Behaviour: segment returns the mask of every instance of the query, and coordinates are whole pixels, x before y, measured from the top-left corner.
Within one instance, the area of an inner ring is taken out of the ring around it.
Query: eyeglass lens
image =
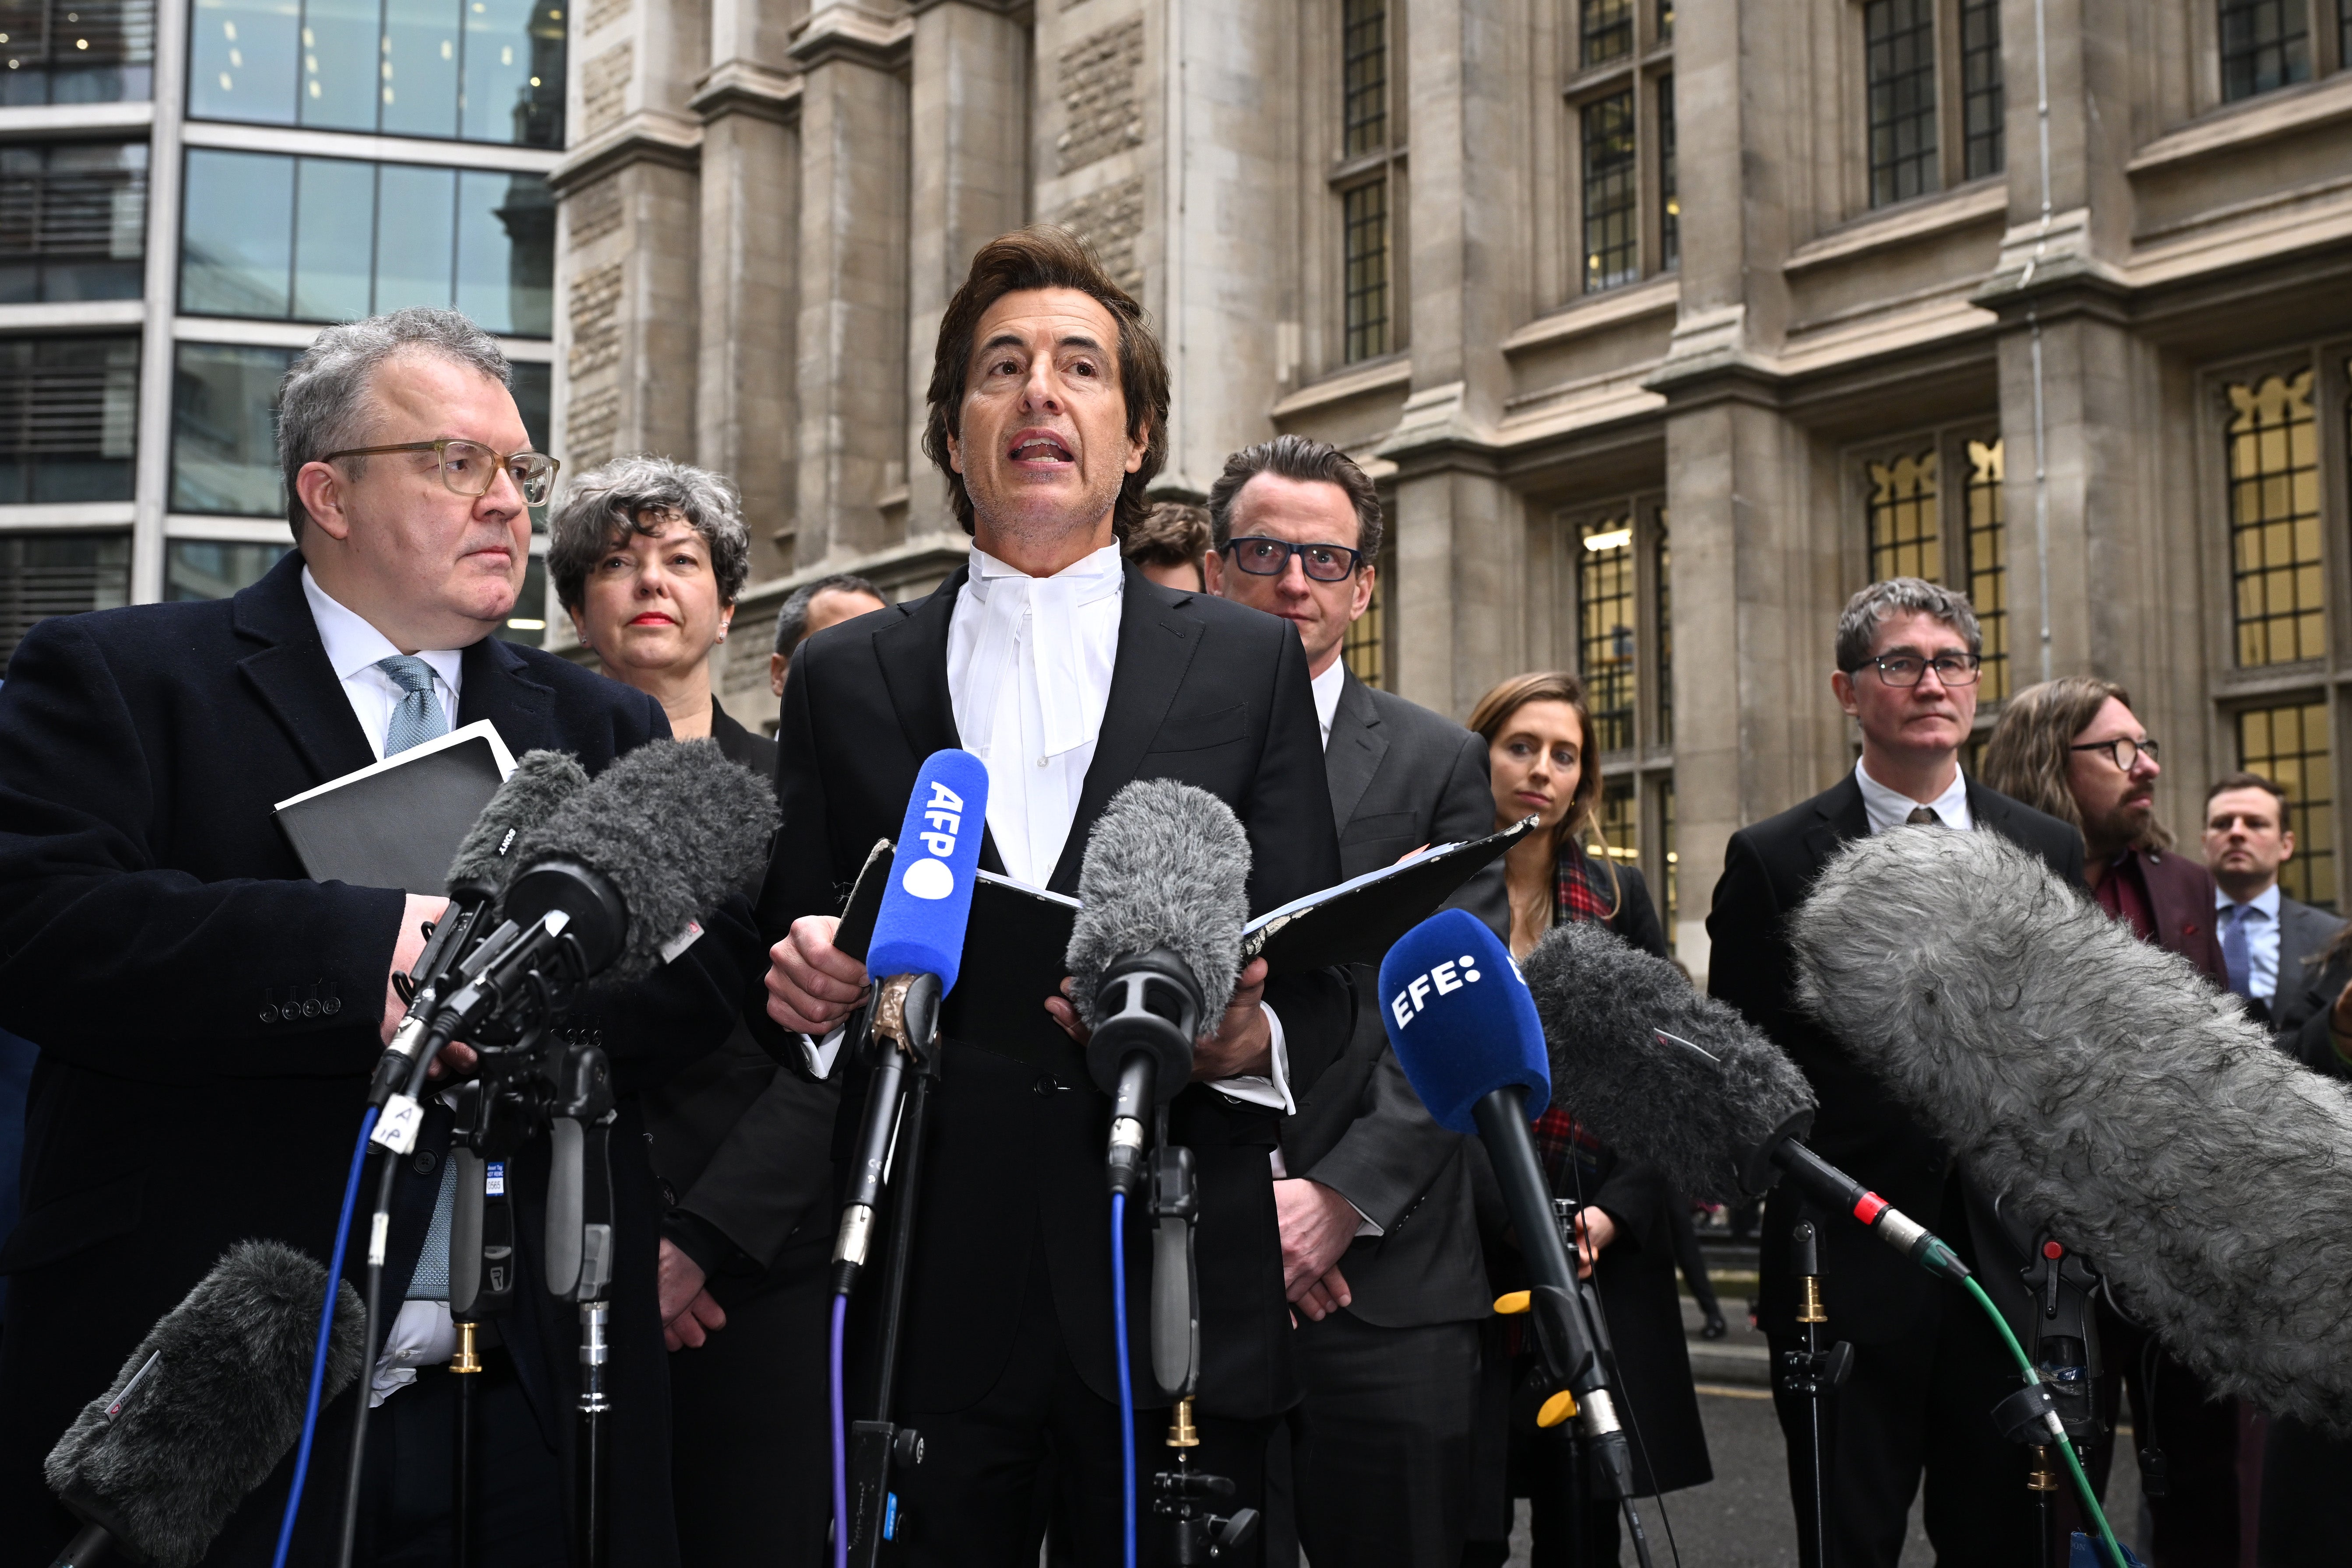
[[[1927,667],[1933,668],[1940,684],[1949,687],[1973,684],[1979,677],[1978,662],[1969,655],[1948,655],[1927,661],[1915,656],[1896,655],[1874,660],[1885,684],[1899,687],[1914,686],[1920,683]]]
[[[1289,541],[1261,538],[1246,538],[1232,540],[1234,559],[1240,570],[1254,575],[1277,576],[1286,570],[1290,557],[1296,553],[1309,579],[1334,583],[1348,578],[1354,563],[1353,552],[1342,547],[1321,544],[1296,544]]]
[[[487,494],[495,486],[499,455],[483,444],[452,439],[443,447],[442,472],[446,486],[462,496],[478,497]],[[521,453],[508,456],[505,466],[528,505],[537,506],[545,502],[554,469],[552,460],[538,453]]]

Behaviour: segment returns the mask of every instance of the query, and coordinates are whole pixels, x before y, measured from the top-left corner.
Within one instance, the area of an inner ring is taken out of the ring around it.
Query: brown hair
[[[1986,743],[1979,761],[1979,779],[1989,787],[2083,831],[2084,823],[2068,779],[2074,738],[2090,725],[2109,699],[2132,706],[2128,692],[2121,685],[2094,675],[2065,676],[2032,686],[2010,696]],[[2173,838],[2162,824],[2151,818],[2144,847],[2171,849]]]
[[[1240,491],[1253,477],[1266,472],[1293,481],[1328,483],[1339,487],[1348,498],[1360,524],[1357,548],[1361,562],[1377,562],[1382,541],[1383,513],[1374,483],[1350,457],[1331,444],[1289,433],[1231,454],[1207,500],[1215,549],[1224,549],[1232,538],[1232,507]]]
[[[2289,792],[2284,786],[2260,775],[2242,770],[2225,774],[2210,784],[2205,799],[2208,804],[2220,793],[2229,790],[2260,789],[2272,794],[2279,803],[2283,818],[2290,800]]]
[[[1139,565],[1192,566],[1205,582],[1204,559],[1211,546],[1210,513],[1202,507],[1187,503],[1162,501],[1152,506],[1142,519],[1126,533],[1123,554]]]
[[[1087,242],[1066,226],[1038,224],[999,237],[975,254],[967,278],[949,303],[940,322],[928,397],[929,413],[922,439],[923,451],[946,476],[954,515],[967,535],[974,531],[973,509],[963,479],[952,466],[948,442],[960,434],[960,416],[980,320],[989,308],[1008,293],[1064,287],[1085,293],[1107,308],[1118,327],[1117,359],[1129,439],[1147,437],[1145,456],[1138,471],[1126,475],[1115,507],[1114,526],[1123,539],[1149,511],[1146,490],[1166,462],[1170,387],[1163,354],[1139,303],[1110,277]]]
[[[1592,722],[1580,677],[1564,670],[1521,674],[1496,684],[1479,699],[1468,719],[1468,727],[1492,747],[1511,717],[1525,705],[1549,700],[1569,705],[1577,716],[1581,737],[1579,780],[1567,811],[1552,831],[1553,862],[1589,826],[1599,840],[1610,878],[1612,918],[1622,906],[1622,895],[1615,862],[1600,830],[1596,810],[1602,785]]]

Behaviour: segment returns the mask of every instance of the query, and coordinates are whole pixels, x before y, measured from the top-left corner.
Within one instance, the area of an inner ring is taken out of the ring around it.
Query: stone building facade
[[[643,448],[720,466],[742,484],[756,540],[749,625],[797,581],[856,570],[902,593],[928,589],[967,547],[917,445],[935,321],[979,243],[1024,221],[1060,220],[1087,232],[1161,326],[1175,382],[1168,492],[1199,496],[1234,446],[1290,430],[1339,442],[1381,479],[1393,520],[1378,609],[1349,656],[1390,689],[1459,717],[1495,679],[1533,666],[1580,669],[1601,716],[1610,839],[1669,889],[1677,951],[1703,973],[1706,904],[1728,832],[1825,787],[1855,754],[1826,681],[1837,606],[1874,576],[1924,572],[1972,592],[1990,637],[1983,704],[2047,675],[2089,670],[2126,682],[2167,752],[2161,809],[2187,832],[2210,776],[2244,762],[2294,789],[2303,895],[2335,904],[2345,805],[2333,786],[2352,659],[2347,419],[2352,314],[2352,0],[592,0],[571,15],[570,148],[558,168],[555,447],[573,470]],[[739,712],[766,708],[756,635],[721,678]]]

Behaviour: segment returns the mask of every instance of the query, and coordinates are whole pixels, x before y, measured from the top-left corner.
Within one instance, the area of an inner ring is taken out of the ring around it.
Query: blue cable
[[[1114,1358],[1117,1364],[1120,1406],[1123,1469],[1123,1538],[1125,1568],[1137,1568],[1137,1515],[1138,1511],[1134,1407],[1128,1328],[1127,1287],[1123,1264],[1123,1239],[1127,1196],[1123,1191],[1112,1193],[1112,1255],[1115,1325]]]
[[[348,1239],[370,1139],[380,1112],[373,1105],[364,1111],[349,1173],[326,1281],[325,1300],[314,1350],[303,1425],[272,1568],[285,1568],[296,1523],[312,1448]],[[369,1368],[362,1367],[359,1397],[367,1397]]]
[[[832,1559],[836,1568],[846,1568],[849,1549],[844,1384],[844,1353],[848,1295],[836,1293],[832,1305],[829,1355],[834,1530]]]

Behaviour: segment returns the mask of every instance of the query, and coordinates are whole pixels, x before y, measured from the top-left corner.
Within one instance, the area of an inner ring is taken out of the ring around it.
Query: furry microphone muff
[[[1549,1052],[1553,1098],[1603,1142],[1633,1157],[1661,1166],[1675,1191],[1725,1203],[1765,1191],[1775,1176],[1769,1155],[1777,1143],[1807,1130],[1817,1102],[1801,1072],[1785,1054],[1734,1009],[1699,994],[1675,966],[1630,946],[1598,922],[1572,922],[1551,930],[1531,951],[1523,967]]]
[[[2119,1304],[2220,1390],[2347,1434],[2352,1427],[2352,1092],[2297,1064],[2184,959],[2138,940],[2033,857],[1994,833],[1903,829],[1858,841],[1827,866],[1790,926],[1800,968],[1798,999],[1950,1145],[1973,1177],[2032,1227],[2045,1227],[2105,1271]]]
[[[1076,1009],[1089,1026],[1096,1024],[1103,976],[1119,959],[1160,948],[1179,957],[1201,991],[1203,1028],[1213,1028],[1231,1000],[1241,965],[1241,941],[1248,918],[1247,884],[1252,857],[1245,831],[1229,806],[1207,791],[1169,779],[1146,779],[1129,784],[1113,796],[1090,833],[1081,865],[1078,912],[1065,957],[1076,983]]]
[[[48,1455],[44,1470],[50,1488],[76,1516],[108,1531],[121,1549],[156,1568],[189,1568],[200,1561],[241,1500],[269,1476],[300,1431],[326,1271],[319,1261],[283,1243],[256,1239],[236,1245],[133,1351],[109,1390],[86,1406]],[[322,1398],[332,1399],[358,1375],[362,1354],[361,1299],[347,1281],[340,1286]]]

